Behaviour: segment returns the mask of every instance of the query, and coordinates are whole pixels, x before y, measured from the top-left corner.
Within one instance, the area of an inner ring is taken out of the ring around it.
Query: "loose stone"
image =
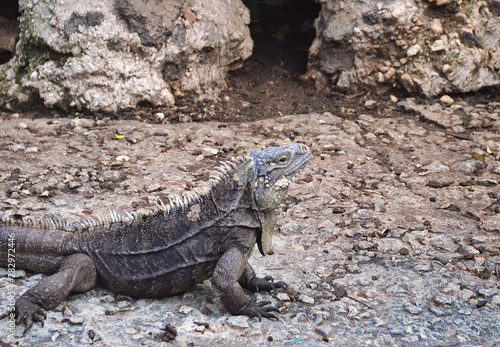
[[[409,56],[409,57],[417,55],[421,50],[422,49],[420,45],[418,44],[416,44],[412,46],[407,50],[407,56]]]
[[[307,295],[303,294],[299,296],[299,300],[305,303],[310,304],[314,304],[315,301],[314,298],[311,297]]]
[[[290,298],[288,294],[287,293],[279,292],[281,293],[277,293],[276,298],[281,301],[290,301]]]
[[[76,127],[85,128],[90,128],[94,126],[95,124],[95,122],[94,121],[90,119],[86,119],[82,118],[83,119],[75,119],[71,120],[71,124],[70,122],[71,127],[76,128]]]
[[[444,176],[446,177],[437,178],[439,179],[430,180],[425,184],[428,186],[434,188],[442,188],[447,187],[454,183],[454,181],[452,178],[448,177]]]
[[[37,153],[39,151],[38,147],[28,147],[27,149],[26,147],[25,153]]]
[[[193,308],[191,307],[185,306],[181,306],[178,310],[179,313],[186,314],[186,315],[193,311]]]
[[[435,315],[439,317],[451,315],[452,314],[452,310],[450,309],[442,309],[438,307],[434,306],[430,306],[429,308],[429,312],[430,311],[435,314]]]
[[[414,305],[407,305],[409,306],[404,306],[404,310],[414,315],[420,315],[418,314],[422,313],[422,308]]]
[[[249,318],[245,316],[232,316],[227,319],[227,323],[231,326],[236,328],[245,329],[249,327],[249,321],[248,323]]]
[[[433,300],[436,304],[440,305],[444,304],[447,305],[451,305],[452,302],[450,298],[441,294],[437,294],[434,298]]]
[[[456,163],[452,165],[452,170],[457,170],[469,175],[475,173],[479,172],[484,166],[485,165],[481,162],[477,160],[473,159],[470,160],[462,161]]]
[[[202,156],[206,157],[210,157],[218,154],[218,150],[211,148],[207,147],[202,149]]]
[[[440,102],[444,104],[450,104],[454,103],[454,99],[452,98],[448,95],[444,95],[440,98]]]

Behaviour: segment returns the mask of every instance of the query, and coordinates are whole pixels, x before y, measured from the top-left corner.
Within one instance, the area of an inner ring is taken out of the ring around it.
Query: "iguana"
[[[231,314],[255,317],[278,318],[271,312],[277,310],[266,302],[257,302],[248,298],[242,288],[254,291],[268,291],[285,286],[283,282],[274,282],[270,276],[258,278],[248,261],[255,244],[263,255],[272,254],[272,235],[276,222],[275,210],[285,198],[291,181],[310,160],[312,154],[306,145],[295,143],[278,147],[269,147],[259,151],[254,151],[245,157],[225,162],[212,174],[206,186],[173,198],[168,204],[148,214],[111,212],[109,216],[72,223],[48,218],[36,221],[30,220],[17,221],[9,218],[0,221],[0,266],[8,267],[9,240],[15,239],[15,267],[49,275],[17,299],[15,306],[17,324],[25,323],[25,332],[36,322],[43,322],[47,310],[53,308],[66,299],[71,293],[88,291],[98,283],[113,292],[136,297],[163,297],[183,292],[211,277],[214,287],[220,291],[222,304]]]

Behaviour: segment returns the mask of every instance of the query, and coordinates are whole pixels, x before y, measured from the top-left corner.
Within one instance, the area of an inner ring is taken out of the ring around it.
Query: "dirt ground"
[[[175,108],[162,110],[144,108],[130,109],[116,115],[66,114],[61,112],[0,115],[0,218],[37,218],[48,215],[71,220],[89,219],[113,209],[122,210],[154,209],[155,203],[203,184],[216,162],[271,145],[299,142],[309,145],[315,157],[293,183],[288,198],[278,213],[279,227],[275,235],[274,255],[263,258],[256,252],[250,261],[260,275],[268,274],[289,284],[289,290],[257,294],[258,300],[270,300],[279,310],[280,321],[230,316],[221,305],[218,295],[208,281],[183,295],[157,300],[121,297],[100,288],[73,297],[49,312],[45,325],[36,324],[24,337],[19,326],[13,338],[1,334],[4,343],[24,346],[135,345],[163,345],[158,337],[167,323],[177,328],[178,336],[171,344],[181,346],[233,345],[452,346],[500,345],[500,132],[500,100],[489,90],[477,95],[455,96],[452,103],[410,98],[397,93],[398,102],[370,93],[347,96],[334,92],[320,94],[299,79],[303,72],[283,55],[256,55],[241,70],[230,73],[228,88],[217,101],[198,104],[179,102]],[[6,269],[0,269],[0,317],[7,312],[6,291],[15,291],[17,296],[35,284],[43,276],[19,270],[14,284],[8,283]],[[0,331],[8,331],[8,321],[1,319]]]

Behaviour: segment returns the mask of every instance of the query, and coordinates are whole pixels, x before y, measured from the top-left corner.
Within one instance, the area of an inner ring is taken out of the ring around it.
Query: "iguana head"
[[[257,211],[262,225],[262,233],[258,241],[259,250],[264,255],[271,253],[272,233],[275,225],[270,220],[272,211],[278,207],[285,198],[290,184],[292,180],[310,160],[311,156],[309,148],[303,144],[295,143],[278,147],[268,147],[263,150],[251,152],[249,155],[253,160],[253,169],[255,173],[255,182],[252,182],[253,197],[252,208]]]

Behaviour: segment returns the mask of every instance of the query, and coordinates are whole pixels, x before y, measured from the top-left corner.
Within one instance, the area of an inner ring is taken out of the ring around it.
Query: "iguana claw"
[[[278,310],[274,307],[265,307],[272,302],[268,301],[256,302],[256,298],[252,298],[249,303],[242,308],[239,312],[240,315],[246,315],[250,317],[258,317],[260,323],[262,317],[266,318],[280,320],[277,316],[269,312]]]
[[[273,277],[268,275],[263,278],[255,277],[249,280],[248,284],[247,284],[246,288],[255,292],[265,291],[269,291],[273,290],[277,288],[286,288],[286,285],[287,286],[285,282],[281,281],[275,283],[272,281],[274,281]]]
[[[16,303],[16,325],[19,325],[24,322],[25,326],[24,330],[23,335],[32,327],[34,322],[41,322],[43,327],[43,322],[46,317],[46,311],[42,307],[35,303],[31,302],[28,298],[24,297],[20,297]]]

